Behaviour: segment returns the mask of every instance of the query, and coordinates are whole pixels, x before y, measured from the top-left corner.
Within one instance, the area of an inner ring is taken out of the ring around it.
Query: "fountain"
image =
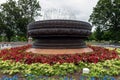
[[[30,52],[40,54],[68,54],[83,53],[87,53],[92,52],[92,50],[86,46],[85,42],[83,41],[91,34],[91,30],[92,26],[89,23],[81,21],[73,20],[59,20],[55,19],[57,20],[44,20],[33,22],[28,25],[28,35],[32,37],[34,40],[35,38],[34,44],[33,42],[32,48],[27,50],[27,52]]]

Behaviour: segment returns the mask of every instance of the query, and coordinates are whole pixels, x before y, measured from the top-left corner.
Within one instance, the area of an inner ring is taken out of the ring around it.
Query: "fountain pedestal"
[[[32,37],[32,38],[36,40],[35,41],[33,44],[32,48],[27,50],[27,52],[30,52],[40,54],[67,54],[84,53],[88,53],[93,51],[89,48],[88,49],[84,41],[91,33],[91,28],[92,28],[90,24],[85,22],[73,20],[41,20],[43,21],[39,21],[31,23],[28,26],[28,35]]]
[[[30,48],[32,49],[28,49],[27,52],[31,52],[35,54],[45,54],[50,55],[54,54],[52,55],[59,54],[77,54],[75,53],[79,54],[86,53],[91,53],[93,50],[91,48],[87,48],[73,49],[42,49],[34,48]]]

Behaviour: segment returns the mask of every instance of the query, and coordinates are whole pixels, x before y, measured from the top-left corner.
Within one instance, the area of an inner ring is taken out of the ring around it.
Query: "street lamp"
[[[28,43],[31,43],[32,41],[32,37],[29,36],[28,41]]]

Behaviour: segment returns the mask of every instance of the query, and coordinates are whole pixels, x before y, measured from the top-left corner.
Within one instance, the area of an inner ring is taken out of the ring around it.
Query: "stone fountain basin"
[[[88,23],[80,21],[72,20],[44,20],[42,21],[37,21],[29,24],[28,27],[29,25],[28,30],[28,34],[34,38],[47,37],[77,37],[82,38],[80,37],[84,38],[88,37],[91,33],[91,25]]]
[[[35,39],[34,43],[33,44],[31,49],[27,50],[27,52],[30,52],[40,54],[69,54],[91,52],[93,51],[89,48],[88,49],[84,41],[91,33],[91,29],[92,27],[89,23],[81,21],[73,20],[42,20],[40,21],[33,22],[29,24],[27,29],[28,31],[28,35]]]

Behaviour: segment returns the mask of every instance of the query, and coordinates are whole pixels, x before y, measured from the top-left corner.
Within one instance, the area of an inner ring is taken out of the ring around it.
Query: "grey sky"
[[[96,3],[97,5],[98,0],[39,0],[40,4],[42,8],[42,12],[44,12],[44,10],[48,9],[46,10],[53,9],[67,9],[72,12],[74,13],[77,18],[76,17],[77,20],[88,21],[90,15],[92,12],[94,6],[95,8]],[[7,0],[0,0],[0,3],[2,3],[6,1]],[[39,19],[40,18],[36,19],[39,20]]]
[[[94,6],[95,8],[96,3],[97,5],[98,0],[40,0],[41,8],[42,6],[42,11],[44,11],[46,9],[52,9],[50,8],[55,9],[53,8],[58,9],[62,9],[60,8],[64,9],[64,8],[69,10],[73,12],[74,12],[74,14],[78,17],[76,18],[77,20],[88,21],[90,15],[92,12]]]

